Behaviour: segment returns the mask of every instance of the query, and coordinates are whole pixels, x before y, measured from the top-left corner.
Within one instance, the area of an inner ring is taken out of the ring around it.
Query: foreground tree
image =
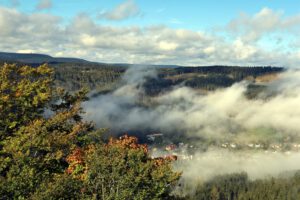
[[[89,170],[86,175],[86,193],[97,199],[117,200],[126,199],[167,199],[172,189],[175,185],[180,177],[180,173],[173,172],[171,165],[172,158],[159,158],[153,159],[149,157],[147,146],[139,144],[138,145],[137,138],[125,135],[119,139],[111,139],[108,144],[97,146],[93,154],[87,155],[87,165]]]
[[[13,64],[5,64],[0,67],[0,140],[3,141],[7,137],[12,135],[20,126],[28,124],[31,121],[40,117],[46,104],[50,101],[52,93],[51,85],[53,80],[52,78],[53,70],[45,65],[35,68],[27,66],[19,67]]]
[[[0,172],[1,177],[0,190],[2,198],[10,199],[17,198],[27,198],[36,191],[37,188],[44,183],[51,182],[58,176],[63,175],[68,165],[66,158],[77,146],[83,145],[83,138],[87,132],[92,130],[92,126],[88,123],[82,121],[80,115],[81,111],[80,104],[85,98],[85,92],[81,91],[72,95],[65,93],[62,89],[54,93],[51,88],[52,84],[52,70],[45,65],[35,68],[27,67],[18,67],[14,65],[5,65],[1,68],[1,72],[3,79],[1,79],[1,87],[3,92],[1,98],[2,100],[0,105],[2,118],[1,125],[1,131]],[[57,99],[60,103],[50,105],[49,104]],[[45,110],[46,108],[50,114],[46,117]]]
[[[12,65],[0,66],[0,161],[0,199],[138,199],[156,199],[167,198],[172,187],[181,175],[172,171],[170,159],[151,159],[145,145],[138,144],[136,138],[126,136],[117,140],[113,139],[107,144],[102,143],[94,132],[92,124],[82,121],[80,115],[82,111],[80,105],[82,101],[86,100],[86,91],[80,91],[71,95],[61,90],[52,90],[53,81],[52,76],[53,72],[48,66],[44,65],[37,68],[26,67],[19,67]]]

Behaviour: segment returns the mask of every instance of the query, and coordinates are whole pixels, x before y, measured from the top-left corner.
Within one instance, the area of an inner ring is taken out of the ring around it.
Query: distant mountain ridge
[[[53,57],[49,55],[36,53],[16,53],[4,52],[0,52],[0,62],[16,62],[20,63],[38,65],[44,63],[54,64],[61,63],[70,63],[91,64],[95,64],[111,66],[125,67],[138,66],[142,66],[146,64],[138,64],[118,63],[111,63],[93,62],[78,58],[58,57]],[[184,66],[172,65],[154,65],[150,64],[149,66],[161,68],[173,68],[182,67]]]
[[[83,59],[75,58],[55,57],[50,56],[45,54],[27,53],[14,53],[4,52],[0,52],[0,60],[6,62],[17,62],[29,64],[33,64],[52,63],[91,63],[88,61]]]
[[[185,71],[188,70],[192,71],[199,70],[201,71],[207,68],[210,71],[215,69],[219,71],[219,68],[236,67],[244,67],[242,66],[235,66],[219,65],[197,66],[191,66],[160,64],[140,64],[118,63],[112,63],[94,62],[83,59],[78,58],[66,57],[53,57],[49,55],[45,54],[35,53],[18,53],[4,52],[0,52],[0,63],[6,63],[4,62],[13,63],[21,63],[30,65],[35,66],[45,63],[52,64],[66,64],[70,63],[74,64],[93,65],[111,67],[125,67],[123,68],[131,67],[135,67],[144,66],[158,68],[167,68],[171,69],[180,68]],[[252,66],[255,67],[272,67],[270,66]],[[282,67],[274,67],[277,68],[284,68]]]

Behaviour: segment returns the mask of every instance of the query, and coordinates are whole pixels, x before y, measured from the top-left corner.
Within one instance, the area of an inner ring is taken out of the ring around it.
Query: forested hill
[[[73,62],[80,63],[87,63],[90,62],[83,59],[75,58],[52,57],[48,55],[43,54],[27,53],[16,53],[0,52],[0,60],[4,62],[17,62],[29,64],[33,64],[52,63],[75,63]]]
[[[44,63],[53,64],[60,64],[64,63],[73,64],[84,64],[88,65],[89,64],[96,65],[100,67],[104,66],[117,67],[131,67],[140,66],[140,64],[117,63],[111,63],[93,62],[85,60],[80,58],[60,57],[53,57],[49,55],[44,54],[32,53],[16,53],[4,52],[0,52],[0,63],[20,63],[27,64],[32,66],[36,66]],[[174,65],[149,65],[153,67],[166,68],[175,68],[180,66]]]
[[[148,67],[156,68],[158,75],[158,77],[154,79],[150,79],[143,85],[148,95],[156,95],[169,89],[175,85],[182,84],[186,86],[207,91],[214,90],[221,87],[227,87],[242,80],[246,80],[257,81],[258,79],[265,80],[276,77],[276,75],[285,69],[281,67],[261,66],[223,66],[221,65],[209,66],[189,67],[173,65],[149,65]],[[49,63],[50,66],[55,68],[55,82],[57,86],[61,86],[69,91],[75,91],[83,87],[84,87],[97,92],[109,91],[115,88],[121,79],[122,76],[128,67],[136,67],[139,65],[125,64],[112,64],[91,62],[75,58],[55,58],[47,55],[39,54],[0,53],[0,64],[5,62],[12,63],[25,64],[33,66],[37,66],[41,63]]]
[[[144,85],[144,87],[148,94],[155,95],[160,93],[169,89],[174,85],[183,84],[189,87],[206,90],[214,90],[221,87],[228,87],[234,83],[245,79],[255,81],[266,76],[275,77],[278,73],[282,72],[285,68],[273,67],[241,67],[219,66],[210,66],[206,67],[189,67],[167,68],[160,68],[156,69],[158,74],[157,78],[148,79]],[[53,65],[56,70],[56,81],[59,85],[64,87],[69,90],[76,90],[82,87],[86,87],[92,90],[100,91],[113,89],[120,80],[127,68],[107,65],[91,64],[68,64],[63,64]]]

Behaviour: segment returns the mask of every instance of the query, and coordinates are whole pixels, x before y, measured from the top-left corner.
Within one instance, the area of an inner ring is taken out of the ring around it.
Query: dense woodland
[[[278,178],[269,178],[257,180],[250,180],[246,173],[230,174],[228,175],[218,176],[204,183],[199,184],[196,188],[196,190],[193,194],[185,198],[192,200],[205,200],[209,199],[216,200],[273,200],[295,200],[300,199],[300,172],[296,172],[294,175],[286,177]]]
[[[275,67],[245,67],[223,66],[211,66],[207,67],[189,67],[167,68],[155,68],[158,74],[157,78],[150,78],[143,84],[147,95],[157,95],[172,88],[174,85],[183,84],[191,88],[200,89],[207,91],[230,86],[233,84],[242,80],[253,80],[257,77],[268,74],[275,74],[283,71],[283,68]],[[96,92],[108,91],[114,89],[119,82],[123,73],[124,73],[129,66],[119,66],[103,64],[97,64],[93,63],[89,64],[85,63],[80,63],[78,64],[54,64],[53,66],[56,72],[55,75],[56,84],[64,88],[69,91],[73,91],[85,87]]]
[[[143,84],[147,95],[157,95],[172,88],[174,86],[180,84],[193,88],[208,91],[230,86],[235,83],[244,80],[248,80],[252,81],[261,76],[271,74],[276,74],[281,72],[285,69],[281,67],[261,66],[245,66],[241,67],[235,66],[205,66],[193,67],[171,66],[156,66],[150,65],[149,67],[157,71],[157,78],[150,78]],[[69,91],[76,91],[85,88],[96,93],[100,93],[109,91],[115,89],[120,82],[122,76],[129,67],[134,67],[134,65],[124,64],[115,64],[95,63],[85,61],[87,62],[50,62],[49,65],[55,69],[55,85],[63,88]],[[9,63],[15,63],[15,61],[3,60],[0,59],[0,64]],[[36,67],[40,64],[28,63],[28,65]],[[250,91],[260,89],[257,87],[253,86]],[[17,62],[20,67],[24,63]],[[29,60],[30,61],[33,59],[30,54]]]
[[[56,85],[64,88],[69,91],[74,91],[78,90],[82,88],[87,88],[90,90],[103,91],[112,89],[117,83],[120,79],[122,75],[127,69],[123,67],[114,67],[107,65],[102,65],[100,66],[96,64],[82,64],[78,63],[76,64],[52,64],[55,70],[55,83]]]

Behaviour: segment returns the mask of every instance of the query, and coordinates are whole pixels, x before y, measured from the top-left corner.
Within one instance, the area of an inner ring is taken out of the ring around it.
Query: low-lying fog
[[[244,94],[247,90],[248,82],[237,83],[228,88],[216,90],[205,95],[197,90],[182,86],[176,86],[171,90],[149,100],[145,100],[145,93],[142,86],[148,77],[156,77],[155,69],[141,68],[130,68],[125,74],[119,87],[110,93],[101,95],[91,99],[83,105],[86,112],[86,119],[94,121],[98,127],[108,127],[112,133],[124,133],[131,130],[155,130],[165,134],[180,133],[187,138],[198,138],[208,140],[212,143],[233,142],[237,144],[247,144],[262,141],[266,143],[273,143],[280,139],[282,141],[288,140],[292,143],[298,143],[297,138],[300,138],[300,71],[288,71],[281,74],[278,79],[268,84],[265,90],[255,99],[247,99]],[[283,171],[300,169],[300,154],[296,151],[280,152],[261,150],[232,150],[214,146],[204,152],[199,150],[194,153],[194,159],[182,163],[179,168],[183,170],[183,178],[205,180],[217,174],[246,171],[252,179],[271,175],[276,175]]]

